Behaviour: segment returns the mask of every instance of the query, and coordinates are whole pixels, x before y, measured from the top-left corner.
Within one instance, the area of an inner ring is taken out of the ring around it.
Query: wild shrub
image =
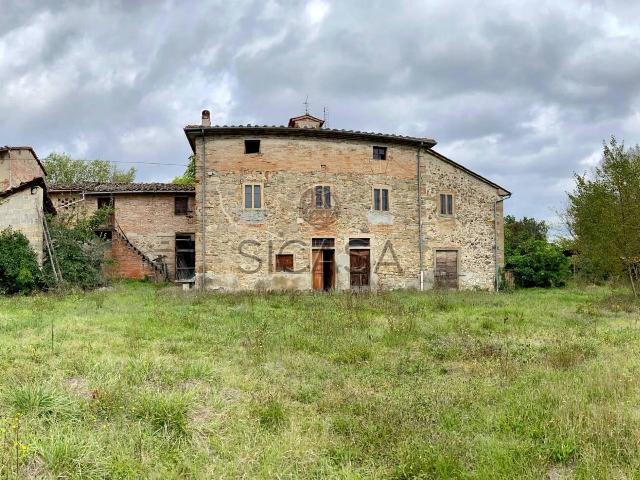
[[[36,254],[30,245],[28,240],[25,235],[20,232],[11,229],[7,229],[0,232],[0,293],[10,294],[23,293],[29,293],[43,286],[43,277],[39,267]]]
[[[95,234],[95,229],[104,224],[108,216],[112,213],[110,209],[98,209],[89,219],[77,219],[65,216],[51,217],[48,221],[54,250],[55,260],[59,266],[65,284],[85,289],[92,289],[104,284],[103,267],[107,261],[105,255],[107,246],[106,241]],[[45,273],[50,284],[54,284],[55,282],[50,260],[47,256],[44,266]]]
[[[506,258],[506,268],[513,272],[516,285],[523,288],[540,287],[546,288],[564,286],[570,276],[570,261],[556,245],[541,240],[537,240],[528,243]]]

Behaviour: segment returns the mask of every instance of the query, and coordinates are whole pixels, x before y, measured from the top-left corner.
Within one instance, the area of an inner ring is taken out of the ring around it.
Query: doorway
[[[335,243],[334,239],[328,238],[314,238],[312,241],[312,290],[327,291],[334,289],[335,285]]]
[[[441,289],[449,289],[453,290],[458,289],[458,251],[454,250],[436,250],[435,255],[435,287]]]
[[[177,281],[191,280],[195,275],[195,234],[191,233],[189,234],[176,234],[175,239],[175,259],[176,263],[175,268],[175,277]]]
[[[370,251],[367,249],[349,249],[350,265],[350,286],[353,291],[368,291],[370,283]]]

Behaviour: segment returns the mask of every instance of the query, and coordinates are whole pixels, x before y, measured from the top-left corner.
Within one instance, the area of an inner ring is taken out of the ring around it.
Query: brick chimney
[[[202,118],[201,125],[204,127],[210,127],[211,125],[210,112],[207,110],[203,110],[202,113]]]

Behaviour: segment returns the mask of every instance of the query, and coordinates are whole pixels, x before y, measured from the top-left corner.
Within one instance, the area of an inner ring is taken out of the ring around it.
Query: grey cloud
[[[512,2],[504,1],[331,1],[194,1],[70,1],[5,0],[0,18],[0,109],[11,114],[0,117],[0,144],[32,144],[43,157],[52,149],[63,149],[86,157],[135,162],[184,163],[190,152],[180,126],[198,121],[200,109],[211,108],[215,123],[282,124],[301,111],[307,94],[317,115],[327,105],[329,126],[429,136],[439,140],[438,150],[515,192],[506,209],[516,214],[551,218],[562,203],[573,173],[587,168],[580,162],[600,148],[602,140],[615,133],[631,144],[638,143],[640,90],[640,30],[635,23],[640,7],[621,1]],[[166,180],[181,172],[181,167],[138,165],[141,179]]]

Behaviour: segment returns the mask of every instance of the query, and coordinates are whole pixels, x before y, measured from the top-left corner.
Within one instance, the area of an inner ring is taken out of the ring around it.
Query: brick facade
[[[349,239],[368,238],[371,260],[370,289],[418,288],[420,284],[417,168],[417,152],[421,151],[421,214],[423,226],[424,284],[427,289],[434,285],[434,253],[440,249],[458,251],[459,288],[493,289],[496,275],[496,258],[499,266],[503,260],[502,199],[508,192],[425,147],[417,146],[403,137],[381,136],[361,139],[351,132],[320,132],[307,128],[207,128],[204,140],[196,128],[187,127],[185,131],[197,156],[196,219],[198,227],[202,221],[202,164],[205,151],[204,219],[205,227],[205,275],[207,288],[230,290],[257,289],[312,289],[312,238],[333,238],[335,257],[334,288],[345,291],[351,287],[349,248]],[[246,209],[244,203],[245,185],[259,185],[262,198],[261,209]],[[314,187],[330,186],[332,205],[328,210],[315,209]],[[293,254],[295,274],[273,271],[276,253]],[[389,211],[373,210],[373,188],[386,188],[389,193]],[[439,215],[438,202],[440,193],[453,194],[455,208],[452,216]],[[201,228],[196,237],[196,266],[199,278],[203,273]],[[245,154],[244,139],[260,139],[260,153]],[[386,160],[373,160],[372,146],[386,146]]]
[[[112,197],[114,201],[114,210],[115,226],[125,235],[129,242],[150,261],[164,255],[170,279],[174,279],[176,262],[175,251],[175,242],[176,234],[195,234],[194,203],[194,196],[192,188],[181,187],[184,191],[163,191],[143,190],[126,192],[127,184],[117,185],[118,191],[94,191],[103,189],[97,185],[87,186],[84,190],[84,200],[81,187],[51,186],[50,195],[60,215],[69,215],[83,217],[90,215],[98,209],[98,198]],[[125,255],[113,241],[114,254],[119,260],[119,267],[114,271],[114,275],[129,278],[142,278],[148,274],[148,263],[136,256]],[[188,196],[189,213],[185,215],[175,215],[175,196]],[[171,189],[171,184],[149,184],[160,185],[164,189]],[[134,260],[134,264],[128,265],[124,264]],[[145,184],[133,184],[137,186]]]
[[[37,178],[45,177],[44,170],[35,153],[30,147],[0,147],[0,191],[6,190]]]

